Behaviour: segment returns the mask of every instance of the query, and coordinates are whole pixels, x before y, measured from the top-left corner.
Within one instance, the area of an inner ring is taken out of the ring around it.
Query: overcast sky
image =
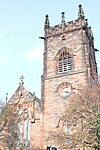
[[[26,78],[24,79],[25,87],[31,92],[35,91],[37,96],[40,97],[41,89],[42,62],[43,46],[43,42],[39,37],[39,36],[43,36],[44,32],[43,30],[44,26],[44,18],[46,14],[48,14],[50,19],[50,25],[52,26],[58,24],[60,24],[61,20],[61,12],[64,11],[65,13],[66,22],[69,21],[77,19],[78,10],[78,6],[80,3],[84,6],[83,7],[85,14],[85,18],[88,18],[89,22],[89,24],[92,28],[94,34],[95,42],[95,48],[100,49],[100,34],[100,15],[99,17],[100,11],[100,1],[98,0],[43,0],[0,0],[0,97],[5,100],[5,96],[7,92],[8,93],[10,98],[19,85],[20,79],[19,79],[22,74]],[[98,66],[100,69],[100,52],[96,52]]]

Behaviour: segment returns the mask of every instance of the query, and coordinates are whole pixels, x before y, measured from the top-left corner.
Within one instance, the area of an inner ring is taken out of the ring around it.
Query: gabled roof
[[[11,104],[18,102],[18,101],[21,95],[22,97],[23,102],[27,102],[35,100],[40,104],[41,102],[39,98],[38,98],[33,94],[27,90],[24,86],[24,84],[20,84],[16,91],[15,92],[10,99],[9,102]]]

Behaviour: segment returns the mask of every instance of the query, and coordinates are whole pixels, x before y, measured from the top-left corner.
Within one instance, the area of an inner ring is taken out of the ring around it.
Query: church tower
[[[94,47],[94,39],[93,34],[91,28],[88,24],[88,20],[86,19],[85,18],[84,13],[82,7],[82,5],[79,5],[78,17],[75,21],[65,22],[65,13],[63,12],[60,14],[62,15],[61,19],[61,23],[52,27],[50,26],[49,19],[48,15],[47,14],[45,20],[44,33],[44,37],[39,37],[44,40],[44,56],[43,54],[44,59],[42,81],[42,114],[42,140],[41,145],[42,149],[47,147],[46,139],[48,135],[49,131],[53,131],[57,130],[58,123],[61,116],[64,110],[64,106],[68,101],[69,96],[70,97],[71,93],[76,92],[78,89],[87,84],[91,84],[95,82],[97,82],[97,67],[95,55],[95,51],[97,51]],[[53,143],[48,143],[51,144]]]

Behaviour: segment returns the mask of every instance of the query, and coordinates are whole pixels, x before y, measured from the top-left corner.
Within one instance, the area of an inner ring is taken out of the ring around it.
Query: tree
[[[55,134],[55,132],[50,133],[51,138],[54,140],[59,141],[59,145],[61,145],[62,141],[67,147],[68,145],[68,149],[77,148],[81,147],[79,146],[86,147],[93,149],[98,150],[100,149],[100,85],[94,85],[92,86],[85,87],[83,88],[78,90],[78,92],[71,95],[68,101],[68,103],[65,107],[65,110],[62,116],[59,121],[58,126],[62,126],[62,129],[64,130],[60,130],[61,134],[58,134],[58,130]],[[60,141],[60,137],[62,137],[61,139]]]
[[[19,134],[18,122],[20,121],[20,116],[18,112],[16,110],[16,105],[11,105],[8,103],[4,105],[2,105],[0,115],[0,146],[1,144],[4,149],[8,149],[11,150],[16,149],[16,145],[18,140]]]

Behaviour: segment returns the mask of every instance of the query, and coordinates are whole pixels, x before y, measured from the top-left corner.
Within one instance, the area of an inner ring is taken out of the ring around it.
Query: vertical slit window
[[[59,60],[59,72],[60,72],[64,71],[62,69],[62,60]]]

